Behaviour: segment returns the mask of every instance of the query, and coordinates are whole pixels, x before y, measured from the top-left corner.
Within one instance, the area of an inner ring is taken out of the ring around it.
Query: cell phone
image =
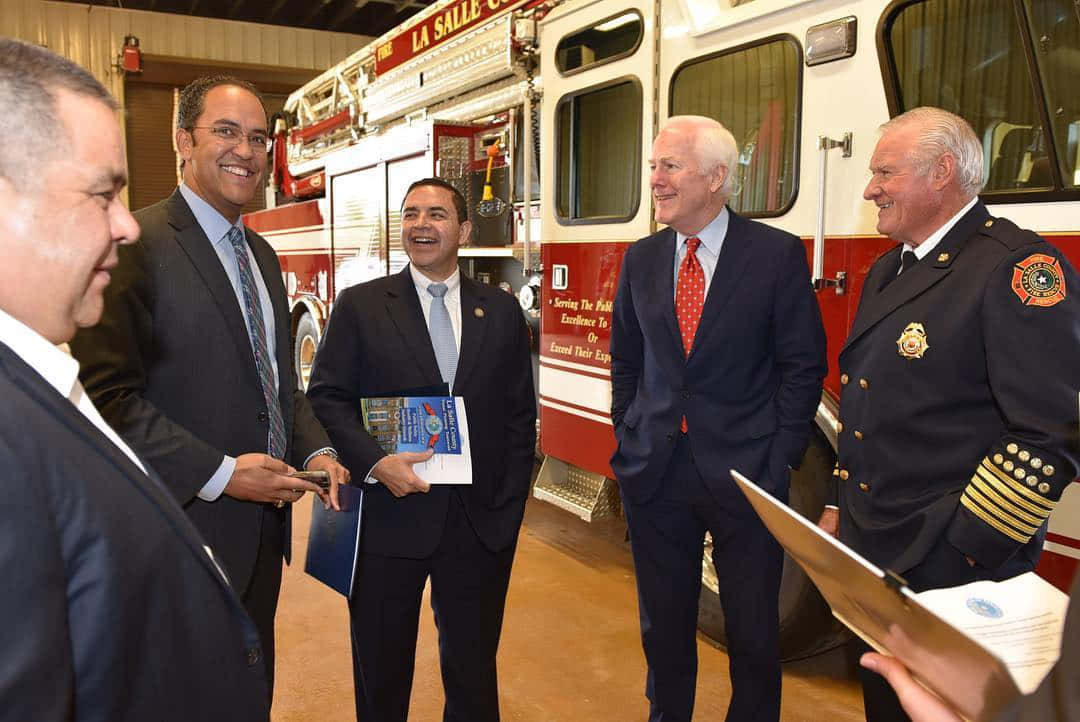
[[[330,477],[329,472],[322,470],[314,471],[297,471],[290,475],[291,477],[314,483],[323,489],[329,489],[330,485]]]

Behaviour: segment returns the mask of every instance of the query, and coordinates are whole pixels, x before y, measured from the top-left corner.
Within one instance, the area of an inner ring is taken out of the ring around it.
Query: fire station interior
[[[178,180],[178,155],[163,139],[172,137],[178,91],[194,78],[213,72],[237,74],[257,84],[299,171],[293,180],[310,185],[293,195],[284,176],[276,179],[244,209],[249,214],[306,202],[319,209],[334,244],[326,276],[310,283],[283,269],[289,293],[307,288],[310,304],[297,305],[292,318],[298,381],[306,385],[322,331],[316,318],[345,286],[400,271],[408,261],[400,240],[400,206],[410,181],[435,174],[453,184],[465,196],[475,231],[459,258],[464,274],[516,296],[531,331],[533,379],[541,379],[541,294],[551,291],[552,271],[540,267],[540,233],[525,241],[525,226],[539,230],[541,192],[550,192],[553,215],[562,229],[626,221],[650,200],[641,186],[642,126],[652,109],[639,81],[622,77],[544,101],[553,107],[554,128],[541,128],[541,112],[515,96],[509,104],[454,118],[439,115],[451,102],[378,124],[378,132],[348,128],[314,139],[299,136],[313,118],[345,113],[349,106],[332,75],[322,98],[329,111],[296,110],[289,98],[344,57],[315,67],[215,60],[144,46],[138,70],[116,69],[122,90],[132,210],[171,194]],[[498,659],[502,718],[523,722],[615,721],[646,719],[645,675],[633,564],[614,483],[602,474],[581,471],[575,499],[530,494],[514,562]],[[984,142],[986,191],[1007,199],[1042,193],[1055,198],[1080,190],[1080,17],[1060,16],[1061,0],[1027,0],[1028,21],[1048,45],[1034,56],[1042,78],[1036,96],[1020,36],[996,44],[998,15],[977,2],[893,2],[877,32],[882,47],[858,50],[883,56],[895,105],[939,105],[964,114]],[[668,77],[670,103],[658,115],[699,114],[721,119],[738,140],[734,211],[769,222],[791,209],[814,169],[799,166],[803,144],[817,142],[801,124],[806,60],[803,40],[784,31],[731,52],[702,52]],[[292,566],[286,568],[278,607],[273,722],[331,722],[355,720],[348,608],[340,595],[303,572],[313,500],[306,498],[294,505]],[[864,720],[853,639],[808,582],[788,559],[781,608],[789,611],[781,719],[788,722]],[[210,23],[260,22],[261,5],[270,5],[281,21],[307,25],[312,33],[342,30],[377,38],[429,5],[428,0],[281,0],[275,3],[234,2],[246,16],[185,2],[141,0],[133,12],[169,19],[170,14],[215,14]],[[639,11],[612,7],[611,14],[561,37],[554,64],[566,78],[633,54],[653,29]],[[722,719],[731,695],[721,613],[704,564],[695,721]],[[439,720],[444,708],[437,632],[426,593],[422,613],[409,720]],[[818,428],[804,462],[805,491],[793,490],[792,504],[820,508],[835,455],[826,432]],[[334,172],[320,160],[329,148],[369,144],[381,133],[392,139],[418,127],[431,127],[430,145],[380,147],[371,160]],[[935,27],[964,26],[970,52],[960,56]],[[543,452],[538,442],[534,482],[543,487]],[[723,6],[743,10],[755,0],[724,0]],[[374,59],[364,67],[352,71],[375,77]],[[19,0],[25,4],[66,5],[48,0]],[[858,299],[829,297],[829,303],[854,304]],[[554,178],[541,177],[541,167],[554,168]]]

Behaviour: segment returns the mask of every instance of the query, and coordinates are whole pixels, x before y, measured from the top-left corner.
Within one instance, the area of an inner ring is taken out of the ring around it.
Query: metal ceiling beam
[[[301,27],[308,27],[309,24],[333,2],[333,0],[318,0],[318,2],[311,3],[311,8],[304,18],[297,23]]]
[[[347,2],[342,4],[342,6],[330,21],[326,27],[330,30],[336,30],[343,24],[354,16],[357,12],[368,4],[370,0],[354,0],[354,2]]]

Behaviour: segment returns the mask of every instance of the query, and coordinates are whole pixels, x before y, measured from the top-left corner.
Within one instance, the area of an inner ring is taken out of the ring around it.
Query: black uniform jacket
[[[877,261],[867,276],[853,328],[838,358],[842,384],[837,472],[841,539],[878,565],[902,573],[918,564],[944,535],[948,543],[990,571],[1020,553],[1034,566],[1046,532],[1046,520],[1067,485],[1076,477],[1078,460],[1078,386],[1080,367],[1080,279],[1058,249],[1007,220],[991,218],[981,202],[968,211],[925,258],[898,278],[900,247],[890,250]]]

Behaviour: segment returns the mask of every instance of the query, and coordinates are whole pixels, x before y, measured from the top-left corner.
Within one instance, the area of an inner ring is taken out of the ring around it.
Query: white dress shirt
[[[0,310],[0,341],[9,347],[63,397],[67,399],[99,430],[139,468],[145,473],[146,469],[133,451],[103,419],[78,380],[79,364],[75,359],[19,320]]]

